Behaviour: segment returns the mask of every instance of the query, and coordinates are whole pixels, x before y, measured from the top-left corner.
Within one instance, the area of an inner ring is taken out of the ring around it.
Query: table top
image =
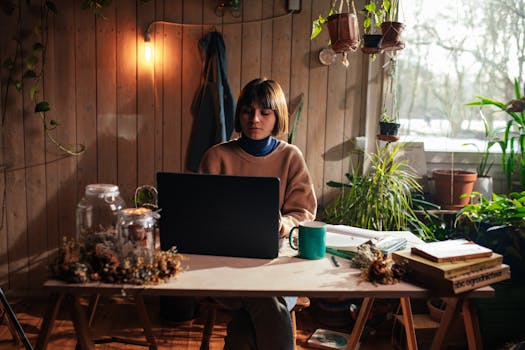
[[[388,298],[408,297],[417,298],[426,298],[430,296],[436,296],[431,290],[402,281],[392,285],[376,285],[362,280],[358,269],[351,268],[349,260],[338,258],[340,267],[335,266],[328,253],[326,258],[318,260],[309,260],[298,258],[297,253],[289,248],[282,248],[278,259],[258,259],[203,255],[185,254],[182,262],[183,270],[175,279],[156,285],[139,285],[99,283],[72,284],[56,280],[45,281],[44,288],[49,291],[65,293],[80,294],[98,293],[103,294],[129,294],[226,297],[231,296],[249,296],[253,297],[285,295],[301,295],[313,297],[342,297],[361,298],[365,297]],[[495,291],[490,287],[484,287],[468,293],[473,297],[491,297]]]

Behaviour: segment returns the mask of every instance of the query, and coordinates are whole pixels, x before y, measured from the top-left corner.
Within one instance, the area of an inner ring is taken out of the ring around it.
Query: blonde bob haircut
[[[257,104],[263,109],[272,109],[276,117],[276,122],[272,132],[272,136],[276,136],[288,133],[288,109],[285,95],[280,85],[276,82],[265,78],[261,79],[258,78],[251,81],[243,88],[238,99],[235,114],[235,131],[242,132],[240,118],[241,111],[244,106],[252,106],[253,104]]]

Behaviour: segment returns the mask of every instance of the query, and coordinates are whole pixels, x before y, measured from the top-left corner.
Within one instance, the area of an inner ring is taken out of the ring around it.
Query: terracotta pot
[[[405,45],[403,41],[401,41],[401,35],[405,27],[404,23],[396,22],[384,22],[381,24],[381,28],[383,39],[381,45],[381,49],[384,50],[389,51],[403,49]]]
[[[440,205],[444,209],[459,209],[469,203],[469,197],[459,198],[464,194],[470,194],[473,190],[474,183],[477,178],[477,173],[475,172],[463,170],[434,170],[433,175],[435,186],[435,196],[436,203]]]
[[[334,14],[328,17],[327,24],[331,42],[332,49],[337,53],[348,51],[355,51],[359,45],[359,32],[357,18],[354,14],[348,13],[343,13],[339,14]]]

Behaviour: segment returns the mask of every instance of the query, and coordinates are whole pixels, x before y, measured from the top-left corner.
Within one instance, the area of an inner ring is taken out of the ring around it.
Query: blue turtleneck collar
[[[254,140],[242,135],[237,141],[239,145],[243,150],[251,155],[256,157],[265,156],[272,152],[276,148],[280,141],[274,138],[275,137],[270,136],[264,139],[258,140]]]

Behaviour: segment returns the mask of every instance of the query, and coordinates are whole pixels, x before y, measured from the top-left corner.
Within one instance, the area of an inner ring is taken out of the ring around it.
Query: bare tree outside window
[[[513,84],[515,77],[524,82],[525,56],[525,0],[439,0],[409,0],[400,3],[400,20],[407,25],[403,35],[407,45],[397,56],[397,101],[402,128],[400,133],[415,141],[425,141],[425,150],[446,151],[466,151],[464,143],[474,143],[482,147],[485,140],[485,129],[478,108],[464,106],[480,95],[508,102],[514,95]],[[508,114],[487,109],[485,115],[492,130],[504,128]]]

